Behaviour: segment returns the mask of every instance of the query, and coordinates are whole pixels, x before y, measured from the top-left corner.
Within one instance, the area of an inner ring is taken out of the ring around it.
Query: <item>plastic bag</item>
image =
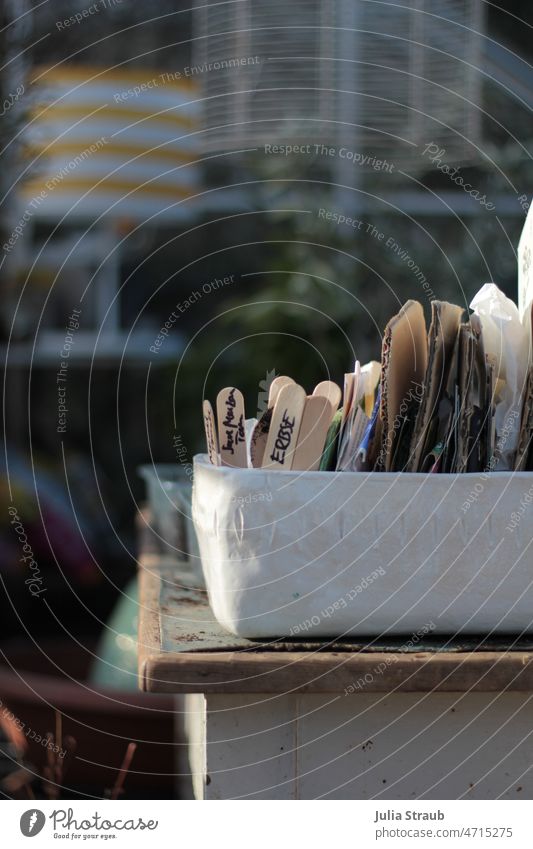
[[[522,403],[526,372],[528,348],[527,335],[524,327],[521,322],[517,306],[493,283],[487,283],[480,289],[471,302],[470,306],[481,320],[485,352],[494,359],[496,371],[495,410],[497,464],[492,467],[501,470],[513,469],[513,461],[518,443]]]

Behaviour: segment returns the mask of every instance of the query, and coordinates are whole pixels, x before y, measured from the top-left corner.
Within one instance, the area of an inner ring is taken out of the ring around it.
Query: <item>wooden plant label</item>
[[[281,375],[275,378],[272,382],[270,386],[268,401],[268,408],[272,408],[274,407],[279,393],[282,387],[286,385],[295,383],[293,379],[289,377]]]
[[[207,447],[207,451],[210,461],[214,465],[220,465],[220,462],[218,450],[218,443],[214,413],[211,404],[208,400],[204,400],[203,405],[203,416],[206,439]]]
[[[291,470],[293,458],[296,447],[306,399],[305,389],[291,382],[280,389],[273,412],[263,460],[262,467],[268,469]]]
[[[292,464],[293,470],[304,470],[313,471],[318,469],[329,429],[334,413],[332,406],[328,398],[324,396],[311,396],[306,399],[297,445]]]
[[[227,387],[218,392],[217,402],[218,433],[222,465],[236,467],[247,467],[247,458],[245,432],[245,419],[244,400],[241,392],[236,387]]]

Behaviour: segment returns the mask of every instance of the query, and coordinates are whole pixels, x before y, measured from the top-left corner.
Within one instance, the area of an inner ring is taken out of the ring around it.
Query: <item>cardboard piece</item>
[[[390,320],[385,329],[382,345],[381,396],[380,409],[380,417],[383,431],[382,435],[383,443],[380,465],[387,471],[391,470],[398,433],[404,418],[404,408],[424,379],[427,363],[427,342],[425,321],[422,306],[416,301],[410,300],[401,308],[400,312]]]
[[[419,406],[414,424],[408,468],[411,471],[420,471],[425,459],[437,443],[439,403],[448,379],[448,373],[452,359],[463,311],[462,307],[439,301],[431,301],[432,318],[428,335],[428,359],[426,372],[421,390],[418,390]]]
[[[367,431],[370,420],[362,408],[358,404],[356,412],[351,421],[351,430],[347,438],[342,458],[337,461],[337,470],[344,471],[352,471],[356,470],[357,460],[359,449]]]
[[[282,387],[278,394],[273,412],[262,464],[262,469],[291,469],[294,455],[296,448],[306,400],[305,390],[297,384],[291,383]]]
[[[515,303],[510,299],[493,283],[486,283],[476,294],[470,303],[471,307],[480,318],[483,330],[483,341],[485,352],[492,356],[497,367],[496,375],[495,400],[496,431],[498,446],[498,456],[497,471],[513,469],[519,435],[519,426],[527,368],[529,364],[529,344],[526,331]]]
[[[381,365],[376,361],[371,361],[361,367],[361,390],[364,401],[363,408],[365,413],[368,418],[372,415],[372,411],[374,407],[376,391],[380,381],[381,371]]]

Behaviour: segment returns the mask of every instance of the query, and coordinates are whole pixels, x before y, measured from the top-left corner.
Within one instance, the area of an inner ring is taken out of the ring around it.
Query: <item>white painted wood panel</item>
[[[222,695],[207,697],[206,737],[207,769],[205,793],[205,799],[221,799],[247,797],[258,799],[296,799],[296,750],[297,742],[296,703],[293,696]]]
[[[404,694],[381,696],[372,694],[341,697],[333,704],[319,695],[300,699],[299,720],[298,784],[300,798],[369,799],[488,799],[500,797],[511,799],[533,798],[533,696],[529,694]]]
[[[187,729],[196,798],[337,799],[533,799],[533,693],[412,694],[363,694],[322,696],[215,695],[187,697]]]

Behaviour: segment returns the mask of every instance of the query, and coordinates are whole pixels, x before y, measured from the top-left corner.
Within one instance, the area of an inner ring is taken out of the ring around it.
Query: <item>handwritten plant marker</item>
[[[340,387],[335,383],[331,381],[323,381],[316,386],[313,392],[313,396],[327,397],[332,405],[332,416],[337,410],[341,401],[342,393]]]
[[[245,414],[243,394],[236,387],[226,387],[218,393],[216,402],[217,410],[219,444],[222,465],[243,468],[247,467],[247,459],[245,429]]]
[[[207,400],[203,400],[203,416],[207,447],[207,451],[209,456],[210,462],[214,465],[220,465],[217,434],[214,414],[211,403]]]
[[[318,469],[328,433],[334,414],[331,403],[327,397],[312,395],[306,399],[297,445],[292,464],[292,469],[313,471]]]
[[[291,470],[293,458],[297,443],[302,418],[306,400],[305,390],[299,385],[292,383],[281,388],[274,408],[263,459],[262,467],[268,469]]]
[[[252,433],[250,445],[250,456],[253,468],[261,468],[265,451],[269,431],[272,417],[273,409],[269,407],[262,415],[256,424]]]
[[[278,395],[280,391],[283,386],[291,384],[296,384],[292,378],[283,375],[275,378],[272,382],[270,386],[268,401],[268,408],[274,408]]]

